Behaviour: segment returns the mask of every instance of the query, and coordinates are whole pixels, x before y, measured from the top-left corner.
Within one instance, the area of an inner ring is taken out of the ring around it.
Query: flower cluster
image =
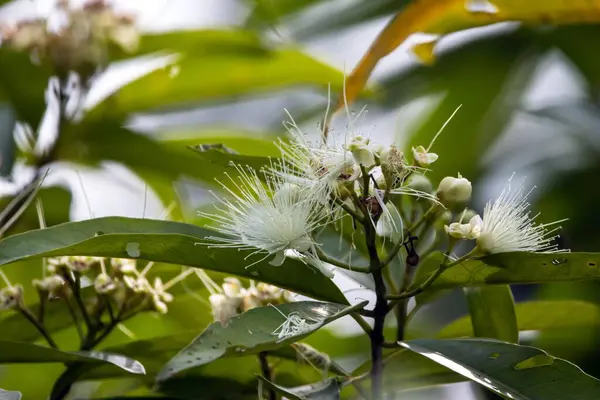
[[[152,267],[152,263],[147,264],[143,271],[138,271],[135,260],[114,258],[110,259],[107,267],[103,258],[80,256],[68,256],[64,257],[48,258],[46,270],[48,275],[41,279],[34,279],[32,285],[37,291],[42,301],[65,299],[69,302],[73,295],[81,295],[82,300],[91,313],[94,307],[106,300],[112,303],[125,314],[147,311],[153,311],[164,314],[168,311],[168,303],[173,302],[174,296],[166,291],[176,283],[192,273],[188,269],[167,283],[163,283],[160,277],[155,277],[151,284],[147,275]],[[12,286],[6,278],[7,287],[0,291],[0,309],[15,309],[22,305],[23,290],[21,285]],[[93,288],[93,292],[86,291],[82,296],[81,291],[89,287]]]
[[[19,51],[28,51],[34,59],[50,58],[57,69],[62,72],[73,71],[86,74],[94,71],[95,67],[106,63],[106,49],[109,43],[113,43],[128,52],[133,52],[138,48],[139,34],[135,24],[135,20],[129,15],[119,14],[104,0],[89,0],[81,7],[71,7],[68,0],[60,0],[52,14],[47,18],[34,19],[21,22],[13,26],[6,26],[0,27],[0,33],[1,43]]]
[[[482,217],[474,215],[467,220],[461,211],[470,201],[473,189],[470,181],[461,175],[444,177],[435,190],[426,175],[439,156],[431,150],[441,130],[427,146],[416,146],[407,154],[395,145],[386,146],[369,139],[351,124],[341,135],[336,132],[323,132],[318,141],[312,142],[293,120],[286,124],[291,136],[290,140],[281,140],[277,143],[282,157],[260,171],[237,166],[237,176],[228,176],[229,183],[223,187],[227,196],[218,200],[225,206],[213,214],[201,213],[215,222],[214,229],[222,235],[209,237],[209,246],[250,250],[248,258],[261,253],[263,257],[249,264],[249,267],[272,256],[271,264],[280,265],[291,255],[313,266],[327,276],[332,278],[331,259],[325,254],[318,240],[318,234],[328,224],[335,226],[347,216],[362,224],[367,232],[373,230],[380,238],[397,242],[396,251],[405,246],[410,264],[418,262],[412,239],[433,229],[437,242],[445,232],[454,244],[456,239],[476,240],[478,250],[484,254],[514,251],[557,251],[549,224],[536,225],[528,211],[527,194],[521,185],[517,190],[510,187],[497,199],[486,206]],[[459,219],[455,223],[435,224],[443,218],[444,212]],[[353,266],[333,261],[333,265],[349,269]],[[373,247],[378,239],[371,239]]]
[[[238,278],[228,277],[224,281],[221,287],[214,285],[206,286],[213,289],[209,299],[214,319],[224,324],[231,318],[239,314],[254,308],[269,305],[277,305],[291,301],[292,297],[292,293],[285,290],[269,284],[251,282],[249,288],[244,288]]]

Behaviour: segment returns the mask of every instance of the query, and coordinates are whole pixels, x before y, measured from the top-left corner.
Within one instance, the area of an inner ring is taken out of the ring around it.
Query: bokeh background
[[[109,215],[156,218],[175,200],[174,218],[194,222],[197,210],[212,203],[213,180],[228,167],[196,155],[185,146],[203,144],[222,144],[246,156],[277,156],[272,140],[286,134],[282,121],[287,120],[286,109],[303,129],[317,135],[330,97],[335,100],[344,79],[389,19],[409,1],[398,0],[114,0],[115,6],[134,15],[144,36],[137,56],[114,62],[93,85],[85,102],[86,116],[61,134],[41,196],[49,224]],[[597,251],[600,240],[599,190],[600,153],[600,57],[596,46],[600,25],[525,28],[511,22],[447,35],[436,48],[437,62],[431,66],[422,65],[410,52],[408,42],[382,61],[370,81],[369,89],[352,108],[351,119],[367,106],[360,119],[361,130],[373,139],[402,146],[428,143],[459,105],[463,105],[442,133],[433,150],[440,155],[432,179],[459,172],[474,183],[473,209],[482,210],[486,201],[496,195],[513,172],[536,188],[530,199],[542,222],[566,218],[561,235],[562,244],[574,251]],[[31,179],[34,169],[20,154],[12,135],[17,120],[37,126],[42,116],[48,71],[32,63],[29,56],[0,50],[0,192],[5,203]],[[171,334],[187,329],[202,329],[211,317],[199,283],[186,292],[167,317],[144,316],[127,324],[127,330],[111,337],[112,345]],[[579,364],[587,372],[600,378],[598,355],[600,313],[587,314],[583,328],[524,333],[523,340]],[[570,298],[600,303],[598,283],[513,287],[516,300]],[[39,398],[61,369],[51,366],[26,366],[1,370],[0,383],[7,379],[24,392],[26,398]],[[433,332],[467,312],[461,293],[454,293],[420,311],[414,321],[415,329]],[[51,0],[20,0],[6,3],[0,10],[0,25],[49,14],[55,2]],[[493,398],[466,383],[422,393],[410,392],[414,398]],[[343,338],[328,338],[327,347],[334,356],[352,358]],[[30,211],[9,234],[38,227],[35,212]],[[16,280],[31,279],[36,273],[14,266],[5,269]],[[332,336],[358,332],[347,320],[333,326]],[[349,116],[342,112],[333,119],[334,129],[345,129]],[[116,386],[103,383],[81,388],[92,392]],[[0,338],[15,330],[4,321],[0,324]],[[203,371],[214,376],[226,373],[217,365]],[[74,333],[67,328],[60,334],[67,344]],[[349,291],[360,286],[349,280],[342,282]],[[118,385],[136,385],[123,378]],[[367,291],[355,295],[370,297]]]

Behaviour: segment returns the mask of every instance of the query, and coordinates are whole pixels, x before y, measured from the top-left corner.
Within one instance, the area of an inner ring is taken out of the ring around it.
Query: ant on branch
[[[418,240],[418,236],[414,236],[409,233],[409,237],[403,244],[407,251],[406,264],[411,267],[414,267],[418,265],[420,258],[416,251],[414,241]]]

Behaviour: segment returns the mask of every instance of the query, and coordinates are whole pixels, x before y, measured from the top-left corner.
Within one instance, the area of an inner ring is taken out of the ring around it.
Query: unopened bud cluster
[[[291,301],[291,292],[285,290],[265,283],[251,284],[249,288],[244,288],[238,278],[229,277],[224,279],[221,292],[211,294],[209,298],[214,319],[224,324],[231,318],[239,314],[254,308],[269,305],[277,305]]]
[[[140,35],[132,16],[118,13],[105,1],[101,0],[88,1],[81,7],[70,7],[67,1],[61,0],[52,14],[56,21],[61,21],[57,26],[51,26],[53,21],[43,18],[24,21],[12,26],[0,26],[1,44],[16,50],[29,52],[36,59],[50,58],[57,69],[62,72],[75,71],[85,75],[107,62],[107,46],[112,42],[127,52],[133,52],[138,49]]]
[[[138,272],[135,260],[110,258],[106,272],[101,266],[104,260],[100,258],[80,256],[48,258],[46,270],[51,274],[41,279],[33,279],[32,284],[43,301],[56,300],[63,298],[68,299],[73,295],[74,285],[79,285],[78,292],[90,286],[93,292],[86,291],[83,301],[91,307],[99,303],[99,298],[103,297],[115,303],[119,307],[130,310],[145,311],[150,310],[165,314],[168,310],[167,304],[173,301],[173,295],[167,292],[161,278],[157,277],[151,283],[146,276]],[[13,309],[21,303],[23,289],[21,285],[6,287],[0,291],[0,310]],[[85,284],[81,282],[90,282]]]

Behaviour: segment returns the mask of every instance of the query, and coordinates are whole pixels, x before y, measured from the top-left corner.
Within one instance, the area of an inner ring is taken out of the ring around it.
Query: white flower
[[[482,220],[479,215],[475,215],[469,221],[469,223],[463,224],[461,217],[461,221],[452,223],[448,226],[446,224],[445,229],[448,235],[455,238],[460,239],[467,239],[472,240],[476,239],[480,236],[481,232],[482,224]]]
[[[551,235],[561,227],[558,227],[548,230],[547,227],[565,221],[563,220],[557,221],[547,224],[540,224],[536,225],[534,221],[538,215],[531,217],[528,210],[529,204],[526,199],[530,192],[525,192],[522,184],[515,188],[511,187],[512,176],[507,186],[496,200],[488,202],[484,208],[483,219],[478,221],[481,231],[477,240],[477,246],[483,252],[489,254],[520,251],[529,252],[559,252],[557,245],[551,243],[556,236]]]
[[[440,157],[435,153],[430,152],[422,146],[418,146],[412,148],[413,157],[416,165],[423,167],[427,167],[438,159]]]
[[[243,299],[240,297],[229,297],[224,294],[220,293],[214,293],[209,296],[209,301],[211,305],[213,317],[215,321],[219,321],[223,324],[228,320],[233,317],[239,314]]]
[[[23,288],[19,285],[5,287],[0,290],[0,311],[18,308],[23,300]]]
[[[258,253],[267,255],[249,266],[259,262],[270,256],[276,256],[270,263],[277,266],[283,264],[287,251],[293,251],[301,254],[316,262],[312,263],[328,276],[333,276],[320,262],[316,254],[317,244],[312,236],[313,231],[325,224],[327,216],[323,211],[323,199],[327,194],[323,187],[314,187],[299,191],[293,190],[283,186],[287,182],[275,174],[265,174],[264,184],[255,171],[238,167],[239,179],[229,178],[235,190],[223,185],[224,189],[232,196],[233,200],[219,199],[226,207],[217,214],[199,213],[218,223],[215,229],[226,236],[208,237],[207,239],[221,244],[209,244],[214,247],[227,247],[256,250],[247,257]],[[285,167],[281,166],[281,171],[285,172]]]
[[[299,182],[304,186],[311,186],[317,184],[324,184],[329,187],[331,193],[335,193],[336,182],[351,182],[360,176],[360,168],[355,163],[353,153],[347,149],[348,143],[352,143],[354,138],[360,137],[347,132],[340,139],[334,132],[330,132],[328,139],[314,143],[309,140],[305,134],[296,124],[290,115],[290,121],[284,124],[293,138],[289,141],[281,141],[277,144],[281,152],[283,161],[293,166],[294,173],[282,177],[291,182]],[[277,171],[281,176],[283,171]]]

